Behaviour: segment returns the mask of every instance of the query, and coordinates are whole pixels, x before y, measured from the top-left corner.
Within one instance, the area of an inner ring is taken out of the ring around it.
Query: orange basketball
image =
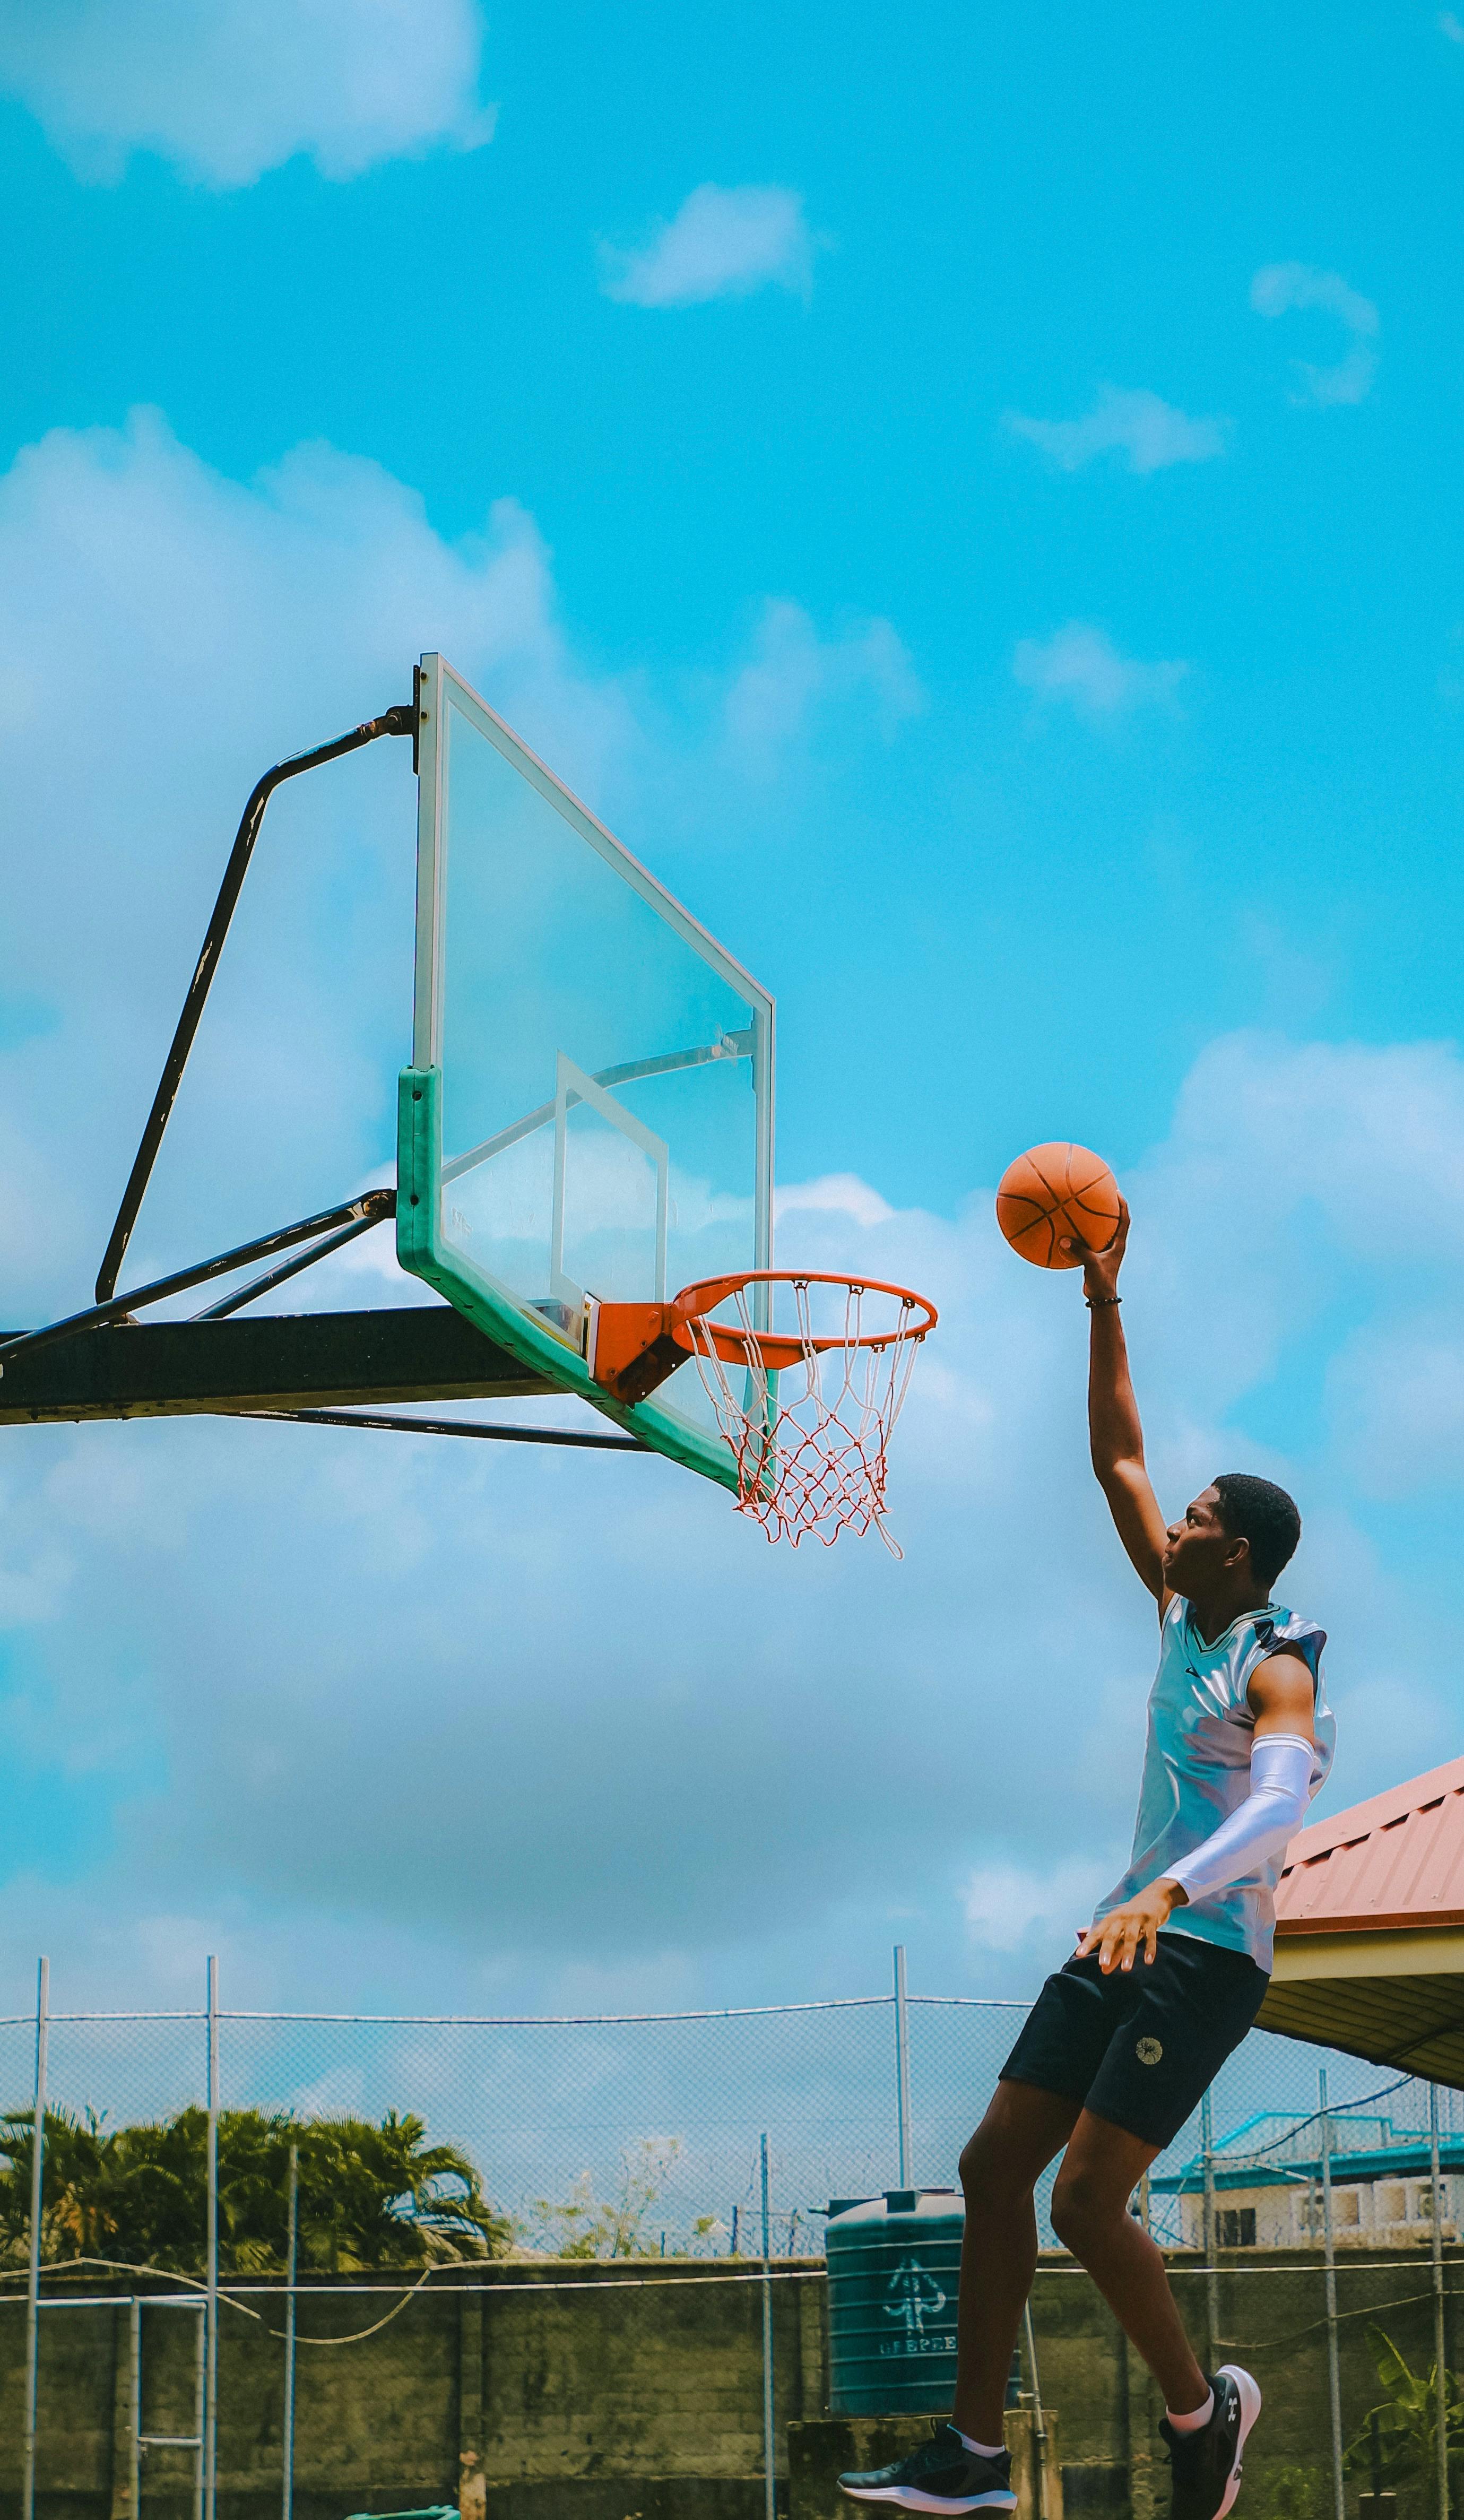
[[[1098,1155],[1080,1146],[1053,1142],[1027,1150],[1008,1167],[998,1187],[996,1203],[998,1225],[1014,1250],[1036,1265],[1056,1270],[1079,1266],[1078,1260],[1060,1246],[1065,1237],[1080,1238],[1091,1248],[1102,1248],[1111,1240],[1120,1219],[1120,1194],[1114,1173]]]

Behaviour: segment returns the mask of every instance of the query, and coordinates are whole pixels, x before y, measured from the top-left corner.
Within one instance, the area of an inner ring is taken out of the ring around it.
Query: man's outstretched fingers
[[[1061,1247],[1081,1262],[1097,1261],[1121,1261],[1124,1254],[1131,1218],[1127,1202],[1120,1192],[1119,1219],[1108,1244],[1100,1246],[1091,1245],[1080,1237],[1070,1236],[1061,1238]]]

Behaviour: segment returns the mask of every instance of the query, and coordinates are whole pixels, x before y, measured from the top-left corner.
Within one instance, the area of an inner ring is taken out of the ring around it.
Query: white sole
[[[840,2490],[849,2498],[864,2501],[889,2503],[919,2512],[936,2514],[945,2513],[960,2514],[987,2509],[1013,2511],[1016,2506],[1016,2496],[1013,2492],[996,2489],[975,2497],[954,2498],[928,2495],[913,2487],[855,2488],[841,2483]]]
[[[1237,2498],[1242,2480],[1244,2446],[1262,2408],[1262,2393],[1254,2377],[1238,2365],[1221,2365],[1218,2376],[1227,2377],[1235,2383],[1240,2401],[1241,2413],[1234,2465],[1223,2497],[1217,2511],[1216,2520],[1225,2520]]]

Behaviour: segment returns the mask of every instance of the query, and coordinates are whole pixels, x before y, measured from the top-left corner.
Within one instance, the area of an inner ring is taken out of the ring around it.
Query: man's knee
[[[962,2191],[968,2206],[976,2194],[990,2187],[994,2174],[998,2170],[1002,2147],[992,2141],[984,2126],[973,2133],[959,2155],[958,2172]]]
[[[968,2212],[985,2197],[995,2202],[1011,2202],[1030,2195],[1043,2169],[1065,2146],[1080,2109],[1078,2103],[1043,2089],[1000,2081],[984,2117],[960,2155],[959,2170]]]
[[[972,2135],[959,2156],[958,2171],[964,2198],[968,2212],[984,2198],[1005,2202],[1031,2192],[1036,2181],[1030,2147],[1011,2128],[996,2123],[989,2117]]]
[[[1049,2215],[1058,2241],[1081,2257],[1090,2243],[1122,2217],[1127,2205],[1116,2201],[1108,2182],[1083,2168],[1068,2169],[1065,2165],[1053,2186]]]

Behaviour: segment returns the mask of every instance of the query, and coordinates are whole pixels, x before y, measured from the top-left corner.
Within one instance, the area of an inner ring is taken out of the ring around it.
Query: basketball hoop
[[[738,1508],[759,1520],[771,1541],[785,1537],[795,1546],[811,1532],[829,1546],[846,1527],[862,1535],[875,1527],[896,1557],[903,1553],[884,1528],[887,1446],[907,1392],[917,1347],[938,1322],[930,1301],[897,1284],[820,1272],[766,1271],[732,1274],[691,1284],[665,1307],[601,1305],[592,1372],[623,1398],[638,1399],[690,1354],[736,1464]],[[776,1331],[756,1327],[748,1290],[764,1286],[792,1289],[796,1328]],[[811,1287],[841,1288],[832,1329],[815,1329]],[[732,1319],[713,1318],[726,1305]]]

